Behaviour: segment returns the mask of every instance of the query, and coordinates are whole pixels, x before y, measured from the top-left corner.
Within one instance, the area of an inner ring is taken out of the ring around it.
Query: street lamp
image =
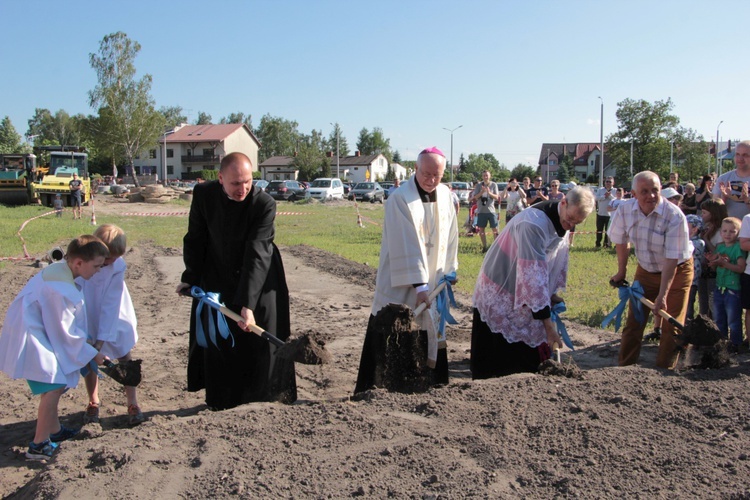
[[[716,155],[716,170],[718,175],[721,175],[721,167],[719,155],[719,128],[723,122],[723,120],[722,119],[717,126],[716,139],[716,145],[715,149]]]
[[[601,100],[600,113],[600,157],[599,186],[602,187],[604,186],[604,170],[603,166],[604,158],[604,152],[603,129],[603,99],[599,96],[597,97]]]
[[[340,179],[340,175],[339,171],[340,167],[339,158],[339,128],[338,124],[334,125],[333,123],[329,123],[335,128],[336,136],[336,168],[337,168],[336,172],[336,177]]]
[[[451,130],[452,129],[444,128],[443,129],[450,132],[451,136],[451,162],[450,160],[451,175],[450,179],[452,183],[454,179],[453,157],[453,134],[456,130],[460,129],[464,125],[461,125]]]
[[[170,130],[165,130],[163,137],[164,138],[163,145],[164,154],[163,169],[163,180],[165,187],[167,184],[168,177],[167,168],[167,140],[166,138],[168,134],[174,133],[174,129]]]

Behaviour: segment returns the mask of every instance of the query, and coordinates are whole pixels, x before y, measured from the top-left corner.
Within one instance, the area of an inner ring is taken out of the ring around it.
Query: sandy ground
[[[338,498],[356,496],[414,498],[568,498],[750,498],[750,355],[733,356],[731,366],[717,370],[660,371],[654,368],[655,346],[645,346],[640,367],[616,368],[618,337],[614,332],[567,324],[577,350],[563,352],[563,365],[580,367],[580,378],[524,374],[484,381],[472,381],[469,373],[470,297],[458,296],[459,308],[453,312],[461,324],[449,330],[450,385],[421,394],[397,394],[375,389],[359,402],[348,399],[354,384],[374,284],[375,270],[308,247],[282,248],[291,295],[294,334],[314,333],[325,339],[334,362],[320,366],[297,365],[299,401],[292,405],[256,403],[217,413],[205,409],[202,392],[187,394],[185,378],[188,335],[189,301],[172,293],[182,271],[181,250],[144,245],[129,249],[127,279],[138,313],[140,340],[133,354],[143,360],[144,376],[138,395],[149,421],[137,427],[128,427],[124,396],[112,380],[102,380],[102,422],[85,426],[80,436],[62,444],[56,457],[48,463],[30,462],[22,456],[33,433],[37,406],[24,381],[13,381],[0,374],[0,495],[21,498],[198,498],[236,496],[251,498]],[[9,264],[0,275],[2,318],[10,301],[37,269],[24,262]],[[59,407],[62,421],[69,425],[81,425],[86,396],[82,384],[64,396]],[[97,211],[150,212],[167,209],[141,204],[111,203],[98,204]]]

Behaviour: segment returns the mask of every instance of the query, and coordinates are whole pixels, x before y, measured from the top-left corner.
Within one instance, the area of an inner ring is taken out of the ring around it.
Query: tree
[[[626,99],[618,103],[616,114],[619,129],[607,138],[607,154],[617,167],[616,177],[623,180],[630,179],[630,161],[631,141],[633,145],[633,174],[646,170],[651,170],[662,175],[669,172],[670,144],[677,136],[678,117],[671,114],[674,105],[669,97],[666,101],[656,101],[652,103],[645,100]]]
[[[212,117],[210,114],[200,111],[199,110],[197,119],[195,125],[208,125],[212,123]]]
[[[98,119],[94,123],[97,143],[105,148],[109,145],[123,151],[128,169],[132,173],[133,159],[140,153],[157,142],[159,136],[163,132],[164,118],[154,107],[154,101],[150,94],[152,78],[148,73],[138,80],[134,77],[136,72],[134,61],[140,49],[140,44],[129,39],[125,33],[117,32],[104,37],[101,42],[98,54],[89,54],[90,63],[97,75],[98,85],[88,94],[91,107],[98,108]]]
[[[518,163],[510,173],[510,177],[516,178],[519,182],[522,182],[523,178],[526,177],[532,178],[536,173],[535,169],[529,165]]]
[[[240,111],[236,113],[232,113],[226,117],[222,118],[220,121],[221,124],[238,124],[243,123],[248,126],[249,129],[252,130],[252,118],[250,114],[246,115]]]
[[[265,114],[261,119],[260,124],[255,133],[262,146],[259,151],[259,161],[261,163],[271,157],[280,155],[293,156],[298,147],[298,144],[302,138],[297,128],[299,124],[295,121],[286,120],[280,117],[274,117],[269,114]]]
[[[349,148],[348,143],[340,128],[339,124],[335,122],[334,127],[329,136],[325,146],[325,150],[330,151],[335,155],[337,152],[337,136],[338,138],[338,153],[341,158],[349,155]]]
[[[394,151],[392,161],[394,163],[401,164],[402,159],[400,154],[398,150]]]
[[[26,148],[22,145],[22,139],[16,130],[8,116],[5,116],[0,123],[0,153],[19,153],[26,152]]]
[[[560,183],[568,183],[572,176],[574,178],[573,161],[570,155],[565,154],[560,162],[558,167],[557,178]]]
[[[500,168],[500,164],[493,154],[489,153],[485,153],[477,154],[473,153],[469,155],[468,159],[463,160],[462,172],[471,174],[473,182],[482,179],[482,173],[486,170],[490,171],[493,178],[497,179],[497,173]],[[449,169],[445,168],[449,178]]]
[[[323,147],[325,141],[322,136],[322,132],[316,130],[312,130],[310,135],[301,137],[298,151],[293,163],[299,170],[299,176],[301,180],[310,181],[320,177],[326,177],[330,176],[330,159],[326,157]]]
[[[366,128],[364,128],[360,131],[357,143],[357,148],[362,155],[379,154],[383,154],[389,163],[392,161],[393,154],[390,147],[390,140],[385,137],[381,128],[375,127],[370,134]]]
[[[159,109],[159,113],[161,113],[164,118],[165,122],[165,129],[169,130],[173,129],[181,124],[188,122],[188,118],[183,113],[183,108],[180,106],[163,106]]]
[[[55,145],[64,146],[71,145],[84,146],[87,120],[85,116],[80,114],[75,116],[70,116],[65,110],[59,110],[53,115],[49,110],[42,108],[37,108],[33,117],[28,122],[29,127],[26,135],[30,137],[34,136],[34,145]]]

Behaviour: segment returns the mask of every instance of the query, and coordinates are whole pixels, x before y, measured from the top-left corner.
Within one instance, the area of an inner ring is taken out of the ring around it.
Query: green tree
[[[565,154],[560,162],[558,167],[557,178],[561,183],[568,183],[570,179],[574,176],[573,167],[573,160],[569,155]]]
[[[310,135],[304,136],[300,138],[298,151],[293,163],[299,170],[299,179],[306,181],[311,181],[319,177],[328,177],[330,174],[330,159],[326,157],[323,146],[326,141],[323,139],[322,132],[316,130],[312,130]]]
[[[63,146],[70,145],[85,146],[86,125],[87,121],[85,116],[80,114],[75,116],[70,116],[65,110],[59,110],[53,115],[49,110],[41,108],[37,108],[33,117],[28,122],[28,126],[27,137],[35,136],[34,141],[34,145],[56,145]]]
[[[293,156],[298,149],[298,145],[302,139],[302,137],[297,128],[299,124],[295,121],[286,120],[280,117],[274,117],[269,114],[265,114],[261,119],[260,124],[255,133],[262,146],[259,151],[259,161],[261,163],[271,157],[283,155],[288,156]]]
[[[390,140],[386,138],[381,128],[375,127],[370,133],[365,127],[360,131],[357,143],[357,148],[362,155],[379,154],[383,154],[389,163],[392,161],[393,155],[390,145]]]
[[[510,173],[510,176],[515,178],[521,183],[524,177],[534,178],[533,177],[536,173],[536,169],[535,169],[529,165],[518,163]]]
[[[165,129],[170,130],[183,123],[188,123],[188,118],[184,114],[183,108],[180,106],[162,106],[159,110],[164,119],[165,123]]]
[[[400,154],[398,150],[396,150],[395,152],[394,150],[392,161],[394,163],[401,164],[402,159]]]
[[[349,147],[345,136],[344,136],[338,123],[335,123],[333,129],[329,135],[325,148],[326,151],[331,151],[335,155],[337,152],[337,136],[338,138],[338,153],[341,158],[349,155]]]
[[[19,153],[26,152],[22,144],[22,139],[16,130],[8,116],[5,116],[0,123],[0,153]]]
[[[154,101],[150,94],[152,79],[151,75],[145,74],[139,81],[135,77],[136,69],[134,63],[135,58],[140,50],[140,44],[129,39],[125,33],[117,32],[104,37],[100,44],[99,52],[90,54],[90,63],[97,75],[98,82],[95,88],[89,92],[89,101],[91,106],[98,109],[98,120],[94,121],[96,142],[105,148],[109,145],[122,151],[131,172],[135,156],[155,144],[164,127],[164,118],[154,107]]]
[[[249,129],[252,130],[252,118],[250,114],[246,115],[240,111],[236,113],[232,113],[226,117],[220,119],[220,124],[238,124],[243,123],[248,126]]]
[[[633,145],[633,174],[646,170],[651,170],[662,175],[669,172],[670,142],[677,137],[679,118],[671,113],[674,105],[669,97],[666,101],[656,101],[652,103],[642,99],[638,100],[626,99],[618,103],[616,114],[619,130],[607,137],[607,154],[617,167],[616,178],[621,179],[630,179],[630,161],[631,141]]]
[[[195,125],[207,125],[212,124],[212,116],[209,114],[205,112],[200,111],[199,110],[197,119]]]
[[[472,176],[473,181],[481,180],[483,171],[488,170],[494,179],[498,178],[497,174],[500,169],[500,164],[493,154],[489,153],[485,153],[477,154],[473,153],[469,155],[468,159],[462,160],[463,162],[462,172],[469,174]],[[448,171],[448,179],[450,174]]]

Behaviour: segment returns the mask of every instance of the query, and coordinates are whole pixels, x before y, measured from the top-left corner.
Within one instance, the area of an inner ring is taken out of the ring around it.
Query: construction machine
[[[33,196],[32,182],[36,171],[36,156],[33,154],[0,154],[0,204],[9,205],[21,205],[30,203]]]
[[[88,168],[88,156],[82,148],[66,146],[62,148],[58,147],[43,147],[42,149],[49,152],[50,157],[48,173],[38,181],[33,183],[33,197],[39,199],[43,206],[52,207],[55,196],[60,193],[64,206],[72,206],[72,201],[69,184],[75,172],[83,184],[81,201],[85,206],[91,198],[91,186]]]

